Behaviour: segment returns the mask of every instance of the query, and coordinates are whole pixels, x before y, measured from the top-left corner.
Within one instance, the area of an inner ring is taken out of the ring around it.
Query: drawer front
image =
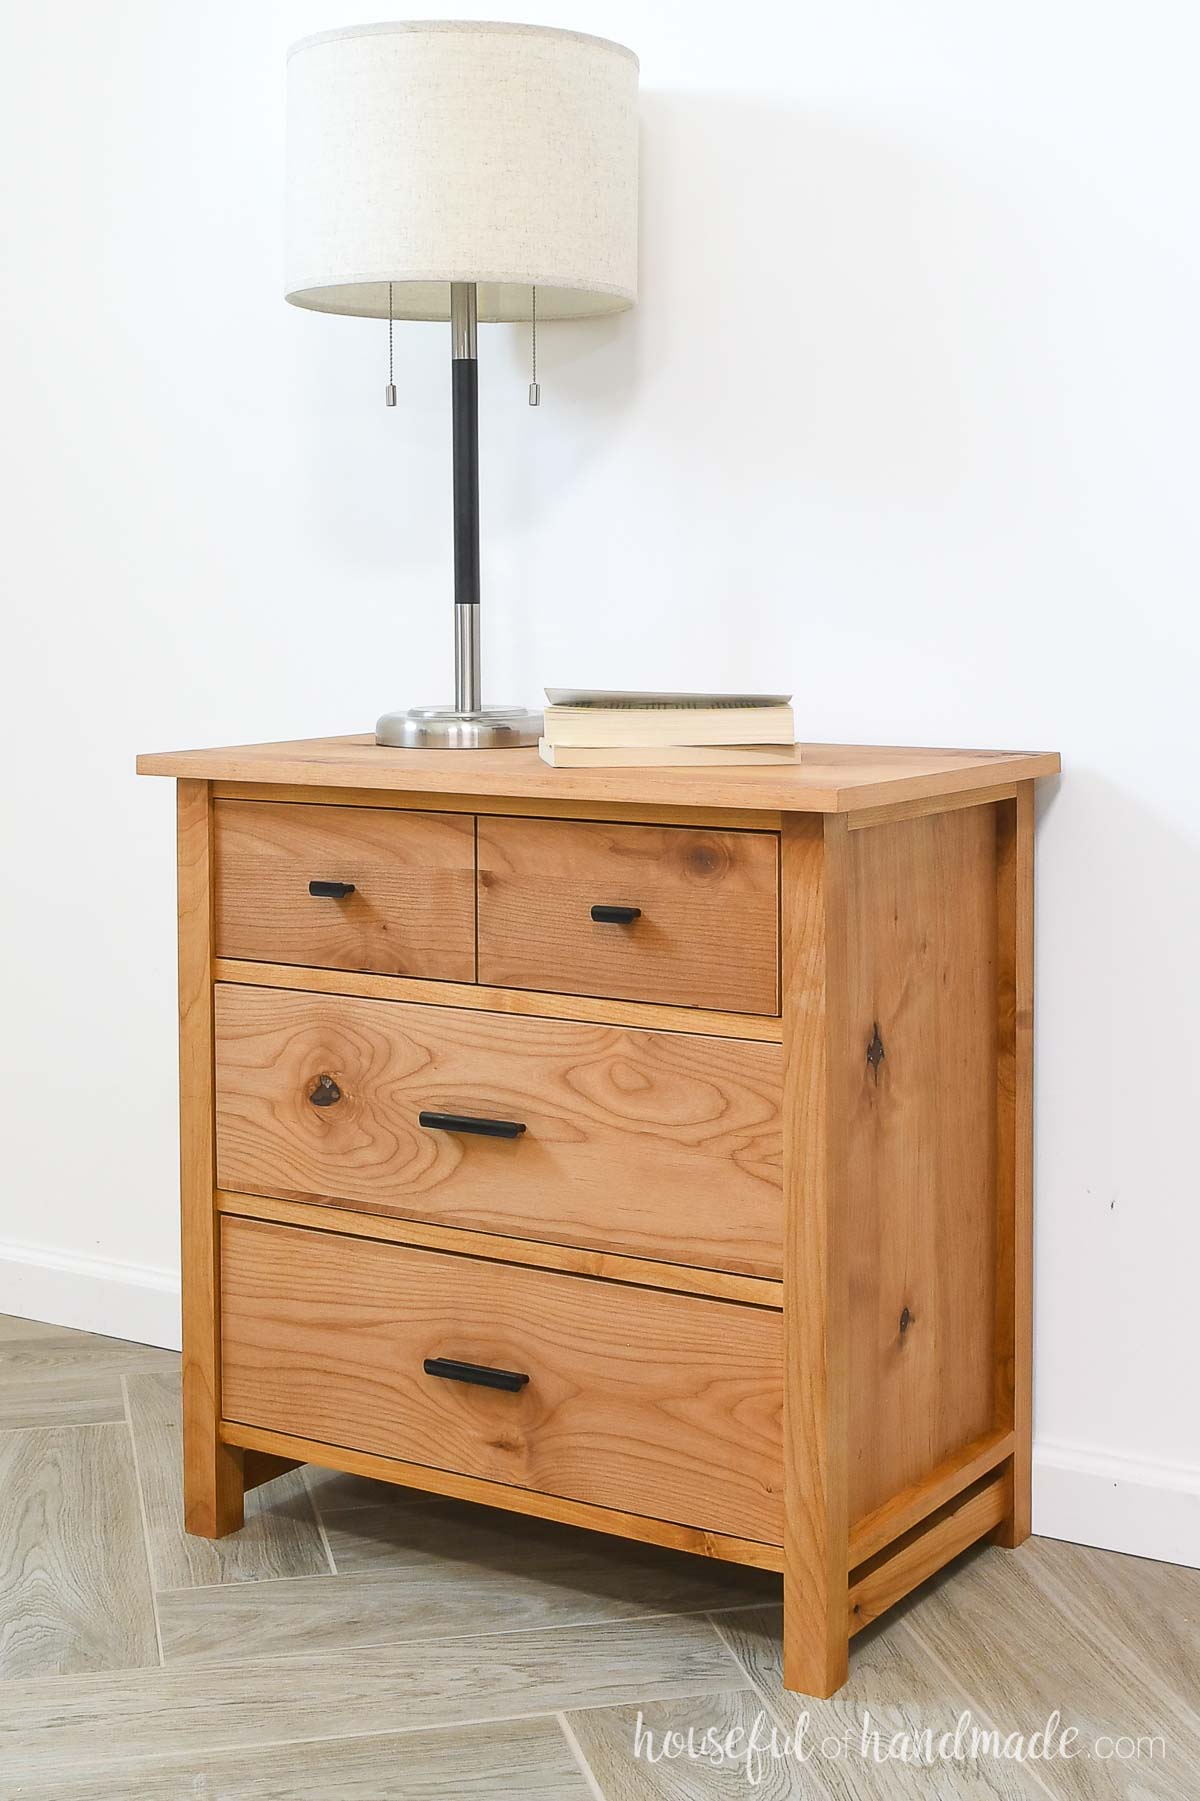
[[[779,1312],[228,1217],[222,1230],[222,1411],[228,1419],[537,1491],[767,1542],[781,1541],[782,1348]],[[425,1360],[443,1360],[529,1378],[516,1389],[496,1388],[425,1372]]]
[[[367,808],[227,800],[215,801],[215,934],[217,955],[232,958],[470,982],[475,980],[474,907],[474,817]],[[353,893],[334,895],[309,892],[311,883],[353,886]]]
[[[479,818],[479,980],[487,984],[771,1015],[778,1013],[778,839],[770,833],[484,817]],[[627,924],[593,919],[594,906],[636,908],[641,915]]]
[[[778,1278],[782,1263],[781,1046],[761,1043],[220,984],[216,988],[217,1179],[223,1189],[310,1201],[329,1200],[399,1217]],[[525,1127],[516,1136],[486,1136],[448,1124],[421,1124],[421,1113]]]

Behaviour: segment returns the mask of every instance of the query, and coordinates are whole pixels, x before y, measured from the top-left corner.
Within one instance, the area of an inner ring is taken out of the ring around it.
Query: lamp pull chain
[[[531,288],[531,380],[528,392],[528,404],[534,408],[540,404],[540,386],[537,380],[537,321],[536,286]]]
[[[393,310],[393,283],[389,280],[388,287],[388,382],[385,389],[385,404],[389,407],[395,407],[397,403],[397,391],[394,383],[393,328],[394,321]]]

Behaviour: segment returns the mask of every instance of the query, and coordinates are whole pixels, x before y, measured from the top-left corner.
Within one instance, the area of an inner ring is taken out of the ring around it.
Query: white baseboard
[[[1200,1568],[1200,1468],[1115,1457],[1090,1448],[1052,1441],[1037,1441],[1033,1453],[1033,1530],[1034,1534]]]
[[[180,1347],[180,1285],[177,1271],[64,1252],[57,1249],[10,1240],[0,1242],[0,1312],[171,1349]]]

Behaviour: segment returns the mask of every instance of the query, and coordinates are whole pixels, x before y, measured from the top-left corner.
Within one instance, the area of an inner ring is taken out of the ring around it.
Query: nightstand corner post
[[[209,782],[182,778],[178,783],[178,899],[180,1134],[183,1357],[182,1361],[184,1514],[187,1531],[203,1537],[221,1537],[243,1524],[243,1453],[220,1440],[219,1320],[219,1223],[215,1208],[212,841],[212,802]]]
[[[836,1066],[847,1000],[845,893],[847,830],[845,815],[787,814],[782,821],[782,917],[785,1223],[784,1290],[785,1370],[784,1451],[784,1683],[789,1690],[826,1698],[846,1681],[848,1671],[848,1288],[844,1203],[846,1112]]]
[[[1033,780],[1017,783],[1015,798],[997,806],[996,872],[997,976],[996,1187],[997,1202],[996,1425],[1012,1427],[1015,1446],[1009,1463],[1008,1512],[993,1534],[993,1542],[1010,1549],[1021,1545],[1031,1533],[1033,1197],[1034,790]]]

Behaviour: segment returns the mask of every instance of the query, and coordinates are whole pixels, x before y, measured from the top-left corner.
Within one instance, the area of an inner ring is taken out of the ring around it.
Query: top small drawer
[[[778,1013],[778,838],[770,833],[481,816],[478,823],[478,969],[482,984],[770,1015]]]
[[[384,809],[217,799],[214,804],[216,954],[231,958],[468,982],[475,980],[474,907],[474,818],[467,816]]]

